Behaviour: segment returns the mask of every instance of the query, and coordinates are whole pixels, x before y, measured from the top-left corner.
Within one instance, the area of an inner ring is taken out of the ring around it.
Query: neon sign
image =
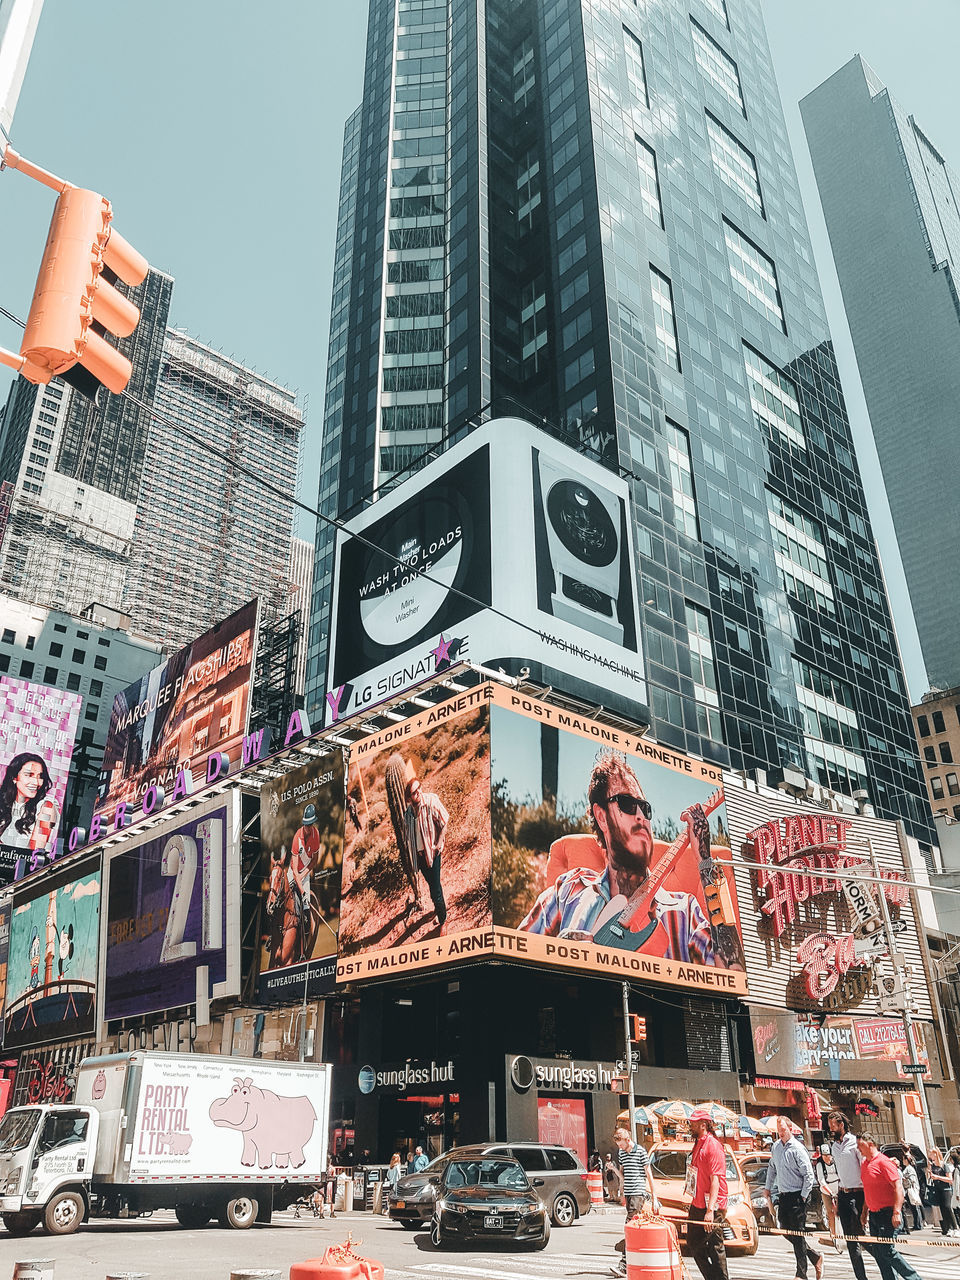
[[[818,933],[806,938],[797,951],[797,961],[803,971],[807,993],[811,999],[819,1001],[832,994],[841,979],[851,968],[870,965],[869,957],[857,953],[855,937],[851,934],[835,935],[827,933]]]
[[[824,894],[839,894],[843,888],[838,873],[848,869],[869,868],[869,859],[847,851],[847,838],[853,822],[830,814],[803,814],[772,819],[748,834],[747,842],[754,861],[758,864],[753,874],[762,912],[777,938],[796,920],[800,904]],[[903,873],[884,869],[880,874],[884,895],[891,904],[901,906],[907,902],[908,890]],[[790,866],[790,872],[777,872],[777,866]]]

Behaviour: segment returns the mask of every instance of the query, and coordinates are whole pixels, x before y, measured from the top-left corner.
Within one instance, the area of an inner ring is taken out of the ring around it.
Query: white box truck
[[[161,1052],[137,1052],[84,1059],[79,1068],[74,1104],[16,1107],[0,1119],[0,1216],[9,1233],[22,1236],[41,1222],[50,1234],[69,1234],[87,1217],[127,1217],[162,1208],[173,1209],[182,1225],[200,1228],[216,1216],[222,1226],[243,1229],[301,1198],[308,1188],[322,1184],[326,1168],[331,1069],[328,1065]]]

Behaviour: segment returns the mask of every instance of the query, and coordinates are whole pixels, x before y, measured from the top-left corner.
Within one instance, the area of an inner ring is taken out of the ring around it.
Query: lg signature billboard
[[[236,995],[239,990],[239,796],[233,790],[174,817],[149,832],[135,835],[108,856],[105,866],[106,924],[104,946],[103,1019],[111,1020],[189,1005],[200,999]]]
[[[638,628],[632,520],[627,484],[616,474],[518,418],[488,422],[349,523],[337,544],[327,708],[328,722],[359,712],[459,659],[529,667],[549,684],[562,674],[566,686],[601,691],[604,703],[619,699],[643,719],[646,695]]]
[[[83,700],[81,695],[0,675],[0,886],[11,882],[19,876],[44,866],[55,850],[79,714]]]
[[[178,772],[189,768],[198,787],[203,781],[199,769],[211,752],[225,753],[234,767],[239,760],[249,712],[250,686],[256,646],[257,602],[252,600],[121,693],[115,698],[103,761],[97,805],[98,812],[113,813],[118,802],[138,803],[151,783],[172,794]]]

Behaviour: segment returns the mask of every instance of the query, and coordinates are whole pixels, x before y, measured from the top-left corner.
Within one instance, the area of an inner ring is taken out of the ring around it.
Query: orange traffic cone
[[[682,1280],[683,1270],[675,1227],[668,1220],[658,1217],[641,1217],[637,1215],[626,1223],[625,1229],[627,1280]]]

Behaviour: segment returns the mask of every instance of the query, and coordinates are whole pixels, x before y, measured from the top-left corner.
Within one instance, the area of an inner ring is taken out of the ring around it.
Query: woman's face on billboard
[[[15,782],[17,793],[17,799],[22,802],[27,802],[35,797],[43,785],[43,767],[38,761],[28,761],[22,767],[16,777]]]

